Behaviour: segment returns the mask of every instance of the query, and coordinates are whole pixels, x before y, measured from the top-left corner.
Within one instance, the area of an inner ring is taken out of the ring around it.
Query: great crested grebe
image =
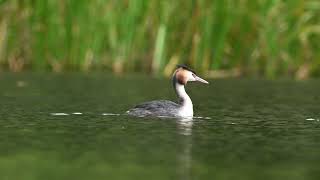
[[[185,85],[190,81],[198,81],[204,83],[209,84],[207,81],[197,76],[195,72],[186,66],[184,65],[177,65],[177,68],[174,73],[172,77],[173,86],[176,93],[179,99],[178,104],[174,102],[166,100],[159,100],[142,103],[127,111],[127,114],[130,115],[142,117],[149,116],[154,116],[177,117],[193,117],[193,103],[188,95],[185,90]]]

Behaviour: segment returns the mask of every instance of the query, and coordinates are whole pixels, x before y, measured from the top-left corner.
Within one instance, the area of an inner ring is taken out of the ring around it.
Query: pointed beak
[[[206,84],[209,84],[209,82],[201,78],[196,75],[194,75],[195,80]]]

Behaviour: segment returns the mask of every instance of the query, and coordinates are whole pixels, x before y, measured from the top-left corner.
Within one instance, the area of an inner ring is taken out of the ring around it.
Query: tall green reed
[[[189,64],[201,72],[208,75],[215,74],[233,75],[234,70],[238,71],[237,75],[251,75],[272,78],[287,76],[302,78],[320,75],[320,53],[319,49],[320,31],[320,2],[316,0],[260,0],[256,1],[208,0],[175,1],[167,0],[160,1],[154,0],[145,1],[137,0],[50,0],[46,1],[38,0],[0,0],[0,66],[15,71],[27,69],[56,71],[77,70],[83,71],[108,70],[118,73],[137,71],[152,72],[156,74],[169,73],[177,62]]]

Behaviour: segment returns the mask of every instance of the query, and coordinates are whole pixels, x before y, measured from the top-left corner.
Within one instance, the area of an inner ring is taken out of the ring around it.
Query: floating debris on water
[[[27,82],[23,81],[19,80],[21,81],[17,81],[16,84],[17,87],[23,87],[27,86]]]
[[[210,117],[206,117],[198,116],[194,116],[193,119],[207,119],[207,120],[212,118]]]
[[[51,115],[56,116],[65,116],[70,114],[64,113],[50,113]]]
[[[78,112],[74,112],[71,114],[78,115],[82,115],[84,113]]]
[[[102,113],[103,116],[119,116],[121,114],[109,113]]]
[[[313,121],[317,119],[312,118],[308,118],[305,120],[309,121]]]
[[[192,118],[197,119],[203,119],[203,117],[199,116],[195,116]]]
[[[320,119],[311,118],[308,118],[304,120],[311,121],[315,121],[319,122],[320,120]]]

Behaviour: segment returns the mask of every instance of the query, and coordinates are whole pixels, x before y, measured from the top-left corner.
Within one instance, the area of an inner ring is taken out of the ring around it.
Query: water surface
[[[197,118],[192,121],[156,118],[137,118],[120,115],[135,104],[144,101],[158,99],[175,99],[169,80],[140,76],[114,77],[107,74],[63,74],[59,75],[26,73],[19,74],[1,73],[0,81],[0,179],[22,179],[26,180],[43,179],[160,179],[246,179],[320,179],[319,167],[320,163],[320,118],[319,103],[320,81],[316,80],[297,82],[290,80],[271,81],[261,80],[219,80],[211,81],[209,86],[194,83],[188,85],[187,89],[194,102],[195,116],[211,118]]]

